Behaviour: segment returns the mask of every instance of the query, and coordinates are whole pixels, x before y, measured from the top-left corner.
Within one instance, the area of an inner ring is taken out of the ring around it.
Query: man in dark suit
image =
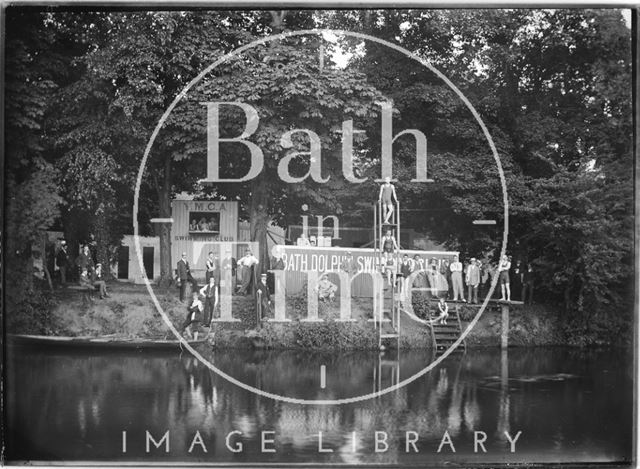
[[[261,313],[261,318],[265,318],[270,313],[271,309],[271,303],[270,292],[269,288],[267,284],[267,274],[261,274],[261,279],[258,283],[256,287],[256,294],[260,303]]]
[[[185,301],[186,293],[186,287],[188,281],[192,284],[192,291],[197,291],[198,287],[197,283],[190,273],[190,269],[189,264],[187,260],[187,254],[183,252],[181,258],[177,264],[177,270],[178,278],[180,282],[180,301]]]
[[[76,259],[76,264],[80,273],[85,269],[89,272],[92,272],[95,268],[92,256],[88,245],[85,244],[82,249],[82,251]]]
[[[61,282],[62,286],[66,284],[66,276],[67,270],[69,263],[69,258],[67,250],[66,241],[62,239],[61,246],[56,255],[56,263],[58,268],[60,272]]]

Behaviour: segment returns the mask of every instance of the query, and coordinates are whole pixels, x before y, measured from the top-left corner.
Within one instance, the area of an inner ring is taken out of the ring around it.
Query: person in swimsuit
[[[448,306],[444,297],[440,297],[438,305],[439,316],[434,320],[433,319],[431,323],[438,322],[441,324],[447,324],[446,320],[449,316],[448,311]]]
[[[510,296],[510,284],[509,271],[511,267],[511,263],[508,256],[504,255],[502,258],[498,268],[499,276],[499,282],[501,286],[501,301],[511,301]],[[506,291],[506,299],[505,296],[505,289]]]
[[[381,238],[381,246],[380,248],[383,254],[385,263],[392,257],[392,255],[398,247],[397,243],[390,229],[386,231],[386,235]]]
[[[395,200],[397,203],[397,198],[394,185],[390,183],[391,179],[390,177],[386,177],[385,182],[380,188],[379,197],[379,201],[382,205],[384,224],[388,224],[394,211],[393,201]]]

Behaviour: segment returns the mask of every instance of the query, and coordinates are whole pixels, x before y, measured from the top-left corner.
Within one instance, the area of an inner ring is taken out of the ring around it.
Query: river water
[[[507,354],[493,348],[449,356],[433,369],[397,390],[360,402],[330,406],[291,404],[260,396],[223,379],[187,353],[147,351],[97,351],[9,346],[7,350],[7,425],[6,456],[12,461],[101,461],[241,463],[275,462],[366,463],[439,466],[444,463],[625,462],[631,459],[633,392],[632,353],[622,350],[578,350],[559,348],[510,349]],[[202,351],[217,368],[255,388],[297,399],[338,399],[365,395],[415,375],[434,359],[429,352],[343,353],[261,352],[235,351]]]

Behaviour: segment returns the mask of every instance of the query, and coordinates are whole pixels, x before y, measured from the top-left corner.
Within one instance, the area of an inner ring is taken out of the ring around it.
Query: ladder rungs
[[[399,337],[399,334],[395,333],[391,334],[380,334],[380,337],[383,338],[395,338]]]

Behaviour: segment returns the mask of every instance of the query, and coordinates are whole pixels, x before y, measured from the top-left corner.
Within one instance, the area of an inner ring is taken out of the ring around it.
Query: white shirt
[[[204,308],[204,307],[202,303],[199,298],[193,301],[190,307],[190,309],[196,306],[200,312],[202,312]]]
[[[453,262],[450,264],[450,268],[451,272],[462,272],[462,263],[458,261],[459,262]]]
[[[246,255],[238,261],[238,264],[242,266],[250,267],[256,264],[258,264],[258,259],[252,254],[248,254],[250,255]]]

